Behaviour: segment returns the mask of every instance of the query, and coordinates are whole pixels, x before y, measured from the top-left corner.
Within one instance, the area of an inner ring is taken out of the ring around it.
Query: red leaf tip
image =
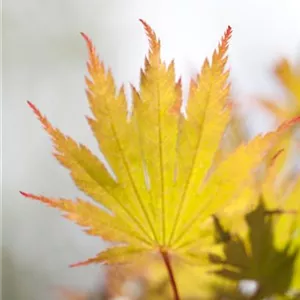
[[[140,18],[139,21],[145,26],[149,26],[147,23],[147,22]]]
[[[22,191],[19,191],[19,193],[23,196],[28,198],[29,197],[31,196],[29,194]]]
[[[27,103],[30,108],[35,112],[37,109],[33,103],[31,101],[27,100]]]
[[[81,36],[85,39],[86,42],[90,42],[90,38],[85,34],[86,33],[80,32]]]
[[[224,37],[228,39],[231,35],[233,30],[232,29],[232,28],[229,24],[225,32]]]
[[[37,108],[32,102],[28,101],[27,102],[28,106],[30,107],[36,116],[41,117],[41,113],[40,112]]]

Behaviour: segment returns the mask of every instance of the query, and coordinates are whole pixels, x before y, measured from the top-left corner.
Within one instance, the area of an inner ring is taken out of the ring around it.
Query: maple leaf
[[[235,281],[244,280],[254,280],[258,282],[258,290],[255,299],[260,299],[278,294],[283,294],[289,290],[293,275],[293,269],[298,252],[298,250],[290,251],[291,243],[287,243],[283,249],[277,249],[274,242],[274,218],[265,208],[262,201],[258,207],[253,211],[246,215],[246,222],[249,228],[248,237],[244,240],[238,236],[232,236],[225,246],[225,261],[212,256],[212,260],[219,263],[223,262],[224,266],[223,270],[217,272],[218,274]]]
[[[247,213],[244,218],[246,224],[238,223],[236,219],[234,225],[227,225],[225,229],[218,218],[215,216],[216,241],[225,243],[225,250],[224,257],[211,255],[212,262],[219,264],[222,263],[224,268],[216,273],[226,278],[237,282],[241,280],[252,280],[257,283],[257,289],[251,299],[260,299],[271,296],[287,297],[292,290],[294,294],[300,291],[299,273],[300,247],[300,234],[299,230],[300,220],[300,178],[299,174],[294,180],[282,180],[281,173],[287,158],[285,151],[280,151],[272,159],[268,168],[266,176],[263,182],[258,204],[255,209]],[[278,147],[286,142],[284,138],[277,146]],[[236,228],[234,233],[227,228]]]
[[[215,243],[207,222],[213,214],[220,212],[229,204],[234,204],[236,197],[251,185],[254,172],[279,138],[295,120],[280,127],[274,132],[258,136],[247,144],[242,144],[233,151],[210,172],[224,133],[230,121],[231,107],[228,102],[229,86],[227,82],[229,73],[225,68],[227,61],[226,53],[231,33],[231,27],[227,29],[210,62],[206,59],[196,80],[191,82],[190,91],[186,112],[187,118],[179,111],[181,104],[181,82],[175,80],[175,69],[174,62],[167,64],[161,60],[161,45],[153,30],[145,22],[141,21],[149,39],[150,48],[142,71],[139,90],[132,88],[133,100],[133,112],[128,116],[127,101],[123,87],[117,92],[111,71],[107,71],[98,57],[91,41],[86,35],[82,34],[88,46],[89,60],[87,65],[89,76],[86,80],[88,101],[94,117],[88,117],[88,122],[99,144],[100,149],[114,172],[115,178],[111,175],[103,163],[84,145],[78,143],[53,126],[30,101],[30,106],[52,139],[57,160],[70,171],[71,176],[78,188],[94,200],[95,204],[79,199],[75,201],[61,198],[53,198],[21,192],[24,196],[44,203],[65,212],[65,216],[85,228],[88,234],[99,236],[108,241],[120,243],[101,252],[95,257],[73,265],[84,265],[92,263],[120,263],[141,258],[149,253],[161,253],[172,280],[170,257],[180,257],[194,263],[206,262],[207,253],[214,250]]]

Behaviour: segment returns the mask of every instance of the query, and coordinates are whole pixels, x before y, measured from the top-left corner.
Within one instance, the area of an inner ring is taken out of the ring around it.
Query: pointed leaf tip
[[[97,260],[94,258],[89,258],[91,259],[87,259],[87,260],[75,263],[69,265],[70,268],[74,268],[88,265],[93,263],[97,263]]]
[[[20,194],[26,198],[29,198],[33,200],[37,200],[44,203],[54,207],[55,205],[55,201],[51,201],[51,200],[43,196],[40,196],[28,193],[21,191],[20,190]]]
[[[30,199],[39,201],[45,204],[53,207],[57,207],[57,202],[54,200],[52,200],[46,197],[42,196],[40,196],[24,192],[20,191],[20,194],[26,198],[30,198]]]
[[[32,108],[34,106],[31,101],[28,100],[26,101],[28,105]]]
[[[39,117],[39,118],[43,116],[41,114],[40,112],[37,108],[32,102],[28,101],[27,102],[28,106],[31,108],[35,115]]]
[[[85,34],[86,33],[80,32],[81,36],[85,39],[86,42],[90,42],[90,38]]]
[[[29,197],[29,194],[26,193],[22,191],[19,191],[20,194],[25,197]]]
[[[228,43],[230,39],[232,34],[232,30],[231,26],[228,26],[221,40],[220,46],[219,47],[219,51],[224,53],[226,52],[228,47]]]
[[[54,129],[47,119],[32,102],[28,101],[27,102],[27,103],[32,110],[35,115],[37,118],[41,123],[44,127],[45,130],[50,134],[52,134],[54,130]]]
[[[141,19],[138,20],[142,23],[142,24],[147,35],[149,40],[151,52],[158,52],[160,48],[160,41],[158,40],[156,35],[154,31],[150,26],[150,25],[143,20]]]
[[[87,45],[89,53],[90,58],[92,61],[92,63],[94,63],[96,62],[92,59],[95,59],[96,55],[96,51],[92,41],[90,37],[84,33],[82,32],[80,33],[81,35],[84,39]]]
[[[69,265],[70,268],[80,267],[79,266],[83,264],[80,262],[78,263],[74,263]]]
[[[28,105],[34,113],[38,118],[39,119],[41,120],[44,119],[44,118],[41,113],[38,109],[32,102],[28,101],[27,102]]]
[[[224,39],[229,39],[231,37],[232,33],[232,31],[233,31],[231,26],[229,24],[224,34]]]

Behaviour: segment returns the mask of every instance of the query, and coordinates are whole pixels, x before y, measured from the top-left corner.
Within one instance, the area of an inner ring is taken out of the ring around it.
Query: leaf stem
[[[169,255],[167,251],[163,249],[161,249],[160,252],[162,256],[164,262],[167,269],[171,286],[172,290],[173,290],[174,300],[180,300],[179,294],[175,278],[171,263],[171,261]]]

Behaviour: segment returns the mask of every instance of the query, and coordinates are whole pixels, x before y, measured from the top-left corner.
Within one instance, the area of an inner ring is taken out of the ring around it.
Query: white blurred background
[[[96,151],[97,147],[83,116],[89,113],[84,88],[85,63],[87,56],[85,45],[79,33],[83,31],[92,38],[102,59],[112,69],[118,83],[138,82],[138,75],[147,47],[147,40],[138,19],[143,18],[153,27],[162,41],[164,57],[168,60],[175,58],[178,72],[184,76],[184,83],[199,70],[205,56],[210,55],[228,25],[233,26],[233,36],[229,51],[234,98],[248,103],[253,95],[277,97],[283,93],[271,73],[275,62],[283,56],[295,61],[299,59],[300,49],[300,0],[294,0],[98,0],[3,0],[3,119],[3,276],[4,300],[50,300],[57,299],[56,289],[61,286],[91,291],[100,283],[102,274],[98,266],[69,269],[68,265],[94,255],[104,246],[100,240],[87,236],[76,226],[60,217],[59,213],[40,204],[20,197],[19,190],[51,196],[76,197],[80,194],[75,188],[66,171],[51,157],[51,142],[26,104],[26,100],[30,100],[46,114],[53,124]],[[255,125],[255,130],[266,130],[272,122],[265,115],[256,113],[254,109],[248,113],[249,123]]]

